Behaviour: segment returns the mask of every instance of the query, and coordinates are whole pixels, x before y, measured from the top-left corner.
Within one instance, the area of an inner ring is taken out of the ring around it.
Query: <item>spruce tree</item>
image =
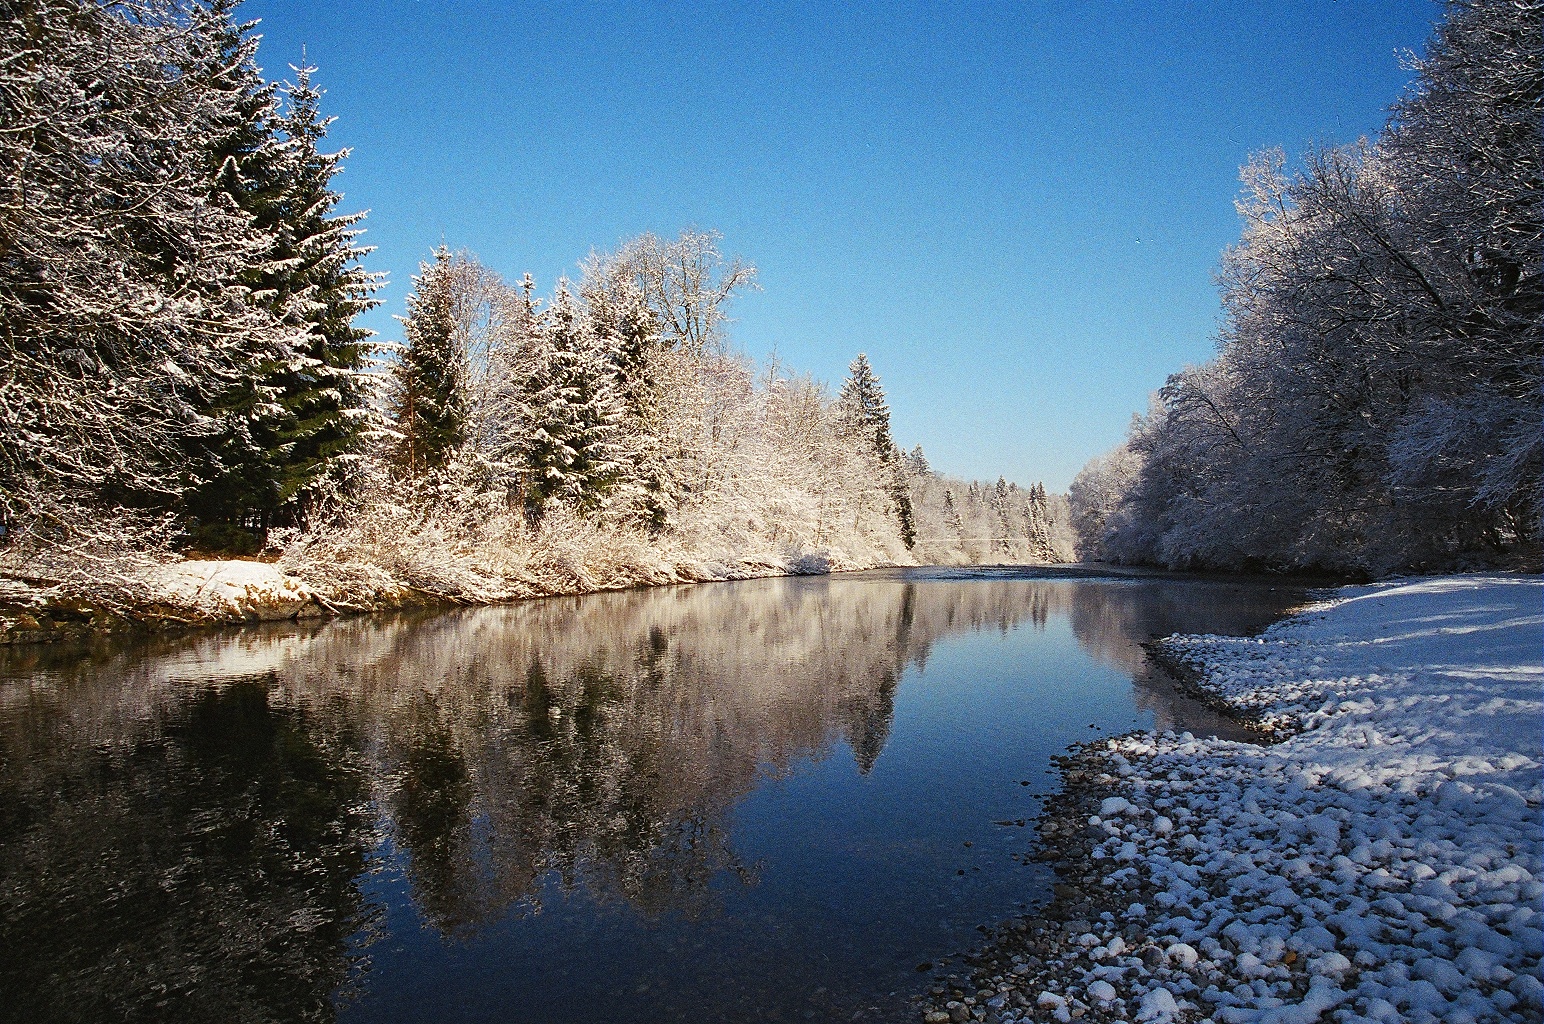
[[[597,337],[583,308],[576,303],[565,282],[560,282],[546,321],[545,363],[530,383],[531,433],[526,442],[527,462],[531,476],[526,498],[532,511],[538,513],[553,499],[585,509],[597,509],[624,476],[618,430],[625,411],[616,383],[617,357],[613,337]]]
[[[1010,542],[1011,530],[1008,507],[1010,487],[1004,477],[1000,475],[989,498],[989,504],[996,513],[1000,532],[998,543],[1005,554],[1011,550]]]
[[[324,152],[320,145],[332,120],[319,114],[321,92],[311,84],[314,67],[295,68],[296,82],[285,87],[286,108],[279,125],[287,140],[286,181],[271,283],[272,301],[292,323],[305,328],[293,359],[273,368],[269,380],[285,413],[269,447],[280,511],[294,519],[325,491],[348,486],[352,459],[361,449],[367,420],[368,390],[364,372],[373,332],[355,325],[355,317],[380,303],[373,295],[381,285],[380,276],[365,271],[361,261],[372,249],[358,244],[363,213],[335,214],[340,195],[330,187],[349,151]]]
[[[380,283],[359,264],[369,250],[356,244],[363,214],[335,215],[340,196],[329,187],[348,151],[324,153],[319,145],[332,121],[319,113],[320,91],[311,85],[312,67],[296,68],[297,83],[281,87],[264,81],[255,64],[256,38],[249,35],[253,25],[233,21],[234,0],[219,0],[199,16],[209,25],[203,58],[231,97],[221,130],[210,139],[208,157],[214,182],[269,240],[269,250],[242,275],[254,304],[267,311],[284,327],[288,340],[284,347],[245,347],[240,353],[241,367],[203,410],[219,425],[196,442],[206,465],[207,482],[189,494],[184,505],[199,524],[200,540],[226,547],[240,536],[223,527],[245,525],[260,534],[275,521],[297,522],[320,493],[341,488],[361,444],[367,404],[363,374],[369,331],[354,326],[354,317],[377,304],[371,296]]]
[[[457,346],[454,304],[453,254],[443,245],[434,252],[434,262],[420,263],[420,273],[413,278],[415,290],[407,299],[408,315],[401,319],[405,338],[388,378],[387,403],[395,434],[389,458],[403,476],[414,481],[444,466],[462,442],[466,420],[463,360]]]
[[[654,427],[665,399],[659,373],[659,357],[667,348],[659,318],[633,280],[624,278],[608,289],[591,282],[580,291],[593,333],[614,361],[619,394],[624,406],[623,428],[626,435],[626,464],[637,487],[637,510],[640,520],[652,530],[663,530],[679,501],[679,481]]]
[[[274,316],[284,327],[284,342],[260,337],[241,338],[229,351],[234,364],[217,387],[194,407],[207,423],[206,429],[190,432],[182,441],[198,469],[180,505],[200,545],[241,551],[256,547],[256,537],[242,526],[261,534],[279,495],[270,465],[271,439],[284,415],[277,390],[267,378],[274,367],[293,360],[300,327],[287,321],[270,297],[269,283],[283,210],[287,163],[284,140],[278,134],[279,106],[276,86],[264,80],[256,63],[257,37],[251,34],[253,24],[234,21],[235,0],[216,0],[206,8],[195,7],[189,12],[189,52],[180,71],[185,75],[202,78],[221,98],[204,136],[203,151],[212,190],[244,216],[271,248],[246,266],[238,276],[249,292],[249,302]]]
[[[839,421],[845,433],[862,439],[879,463],[888,479],[886,485],[895,507],[903,541],[909,549],[915,544],[915,520],[909,489],[905,479],[899,452],[891,434],[889,409],[879,380],[864,353],[859,353],[849,366],[849,375],[842,385],[837,404]]]
[[[943,495],[945,520],[949,527],[963,538],[964,530],[963,522],[957,507],[952,489],[946,489]]]
[[[1024,512],[1026,523],[1026,533],[1035,557],[1048,560],[1054,555],[1050,534],[1051,521],[1049,513],[1049,503],[1042,483],[1038,482],[1031,486]]]

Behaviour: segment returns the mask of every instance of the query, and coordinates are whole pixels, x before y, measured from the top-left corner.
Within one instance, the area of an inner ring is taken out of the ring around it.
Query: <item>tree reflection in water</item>
[[[19,1020],[316,1020],[330,1016],[332,993],[347,983],[350,936],[371,925],[356,884],[370,846],[363,777],[348,766],[352,739],[310,715],[270,709],[264,684],[245,681],[219,687],[198,687],[113,735],[69,715],[73,688],[6,686],[0,866],[0,1017]]]
[[[1288,603],[1211,584],[982,578],[913,571],[855,579],[789,579],[597,595],[443,614],[375,617],[81,648],[18,648],[0,653],[0,980],[15,1019],[327,1020],[363,971],[381,914],[361,893],[381,849],[399,854],[418,915],[446,938],[470,939],[494,923],[541,912],[543,898],[577,893],[651,917],[713,918],[728,891],[757,884],[760,867],[735,853],[730,810],[755,788],[846,746],[866,776],[886,751],[901,677],[950,635],[1045,624],[1064,614],[1086,650],[1138,677],[1137,699],[1164,720],[1173,693],[1145,678],[1138,642],[1172,630],[1236,630],[1262,624]]]

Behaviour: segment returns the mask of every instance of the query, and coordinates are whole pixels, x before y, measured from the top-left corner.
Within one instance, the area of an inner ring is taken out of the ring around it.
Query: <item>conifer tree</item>
[[[181,511],[194,528],[194,540],[204,546],[245,550],[255,547],[256,538],[238,527],[266,528],[269,513],[278,501],[278,490],[270,465],[272,438],[284,414],[276,388],[266,378],[272,368],[294,359],[293,343],[301,331],[274,304],[268,284],[275,252],[263,252],[238,274],[254,305],[272,314],[286,331],[281,345],[245,337],[229,348],[234,370],[196,408],[209,422],[208,429],[191,433],[182,440],[202,477],[181,499]],[[276,85],[264,81],[256,63],[257,38],[251,34],[252,24],[234,20],[235,0],[215,0],[207,8],[195,7],[190,11],[189,52],[181,70],[184,75],[204,78],[223,97],[203,144],[211,187],[226,196],[267,242],[270,249],[277,246],[287,162],[286,146],[278,133],[279,108]]]
[[[281,511],[303,514],[308,503],[326,489],[347,486],[367,424],[368,390],[364,372],[373,332],[355,325],[355,317],[380,303],[374,297],[382,278],[363,269],[362,261],[372,248],[358,244],[364,213],[335,214],[340,196],[330,185],[350,151],[324,152],[320,145],[333,119],[319,114],[321,91],[312,85],[313,66],[295,68],[296,82],[285,87],[286,108],[279,125],[287,140],[285,183],[271,283],[272,301],[289,321],[305,328],[293,359],[274,368],[269,380],[285,413],[270,447]]]
[[[1004,477],[1000,475],[989,499],[989,503],[997,517],[997,524],[1000,528],[998,543],[1005,553],[1010,550],[1010,542],[1011,530],[1008,507],[1009,502],[1010,486]]]
[[[681,482],[656,428],[667,406],[672,402],[662,372],[665,354],[672,349],[661,314],[651,305],[635,271],[617,257],[593,256],[585,262],[579,293],[592,330],[613,355],[619,392],[625,407],[622,429],[626,463],[636,487],[636,509],[642,522],[655,532],[667,526],[680,498]],[[636,242],[623,251],[638,254]]]
[[[943,496],[945,521],[949,527],[962,537],[964,530],[963,521],[958,509],[952,489],[946,489]]]
[[[415,290],[407,299],[408,315],[402,319],[405,337],[388,379],[387,403],[395,434],[389,458],[407,479],[417,479],[445,465],[463,439],[466,417],[463,358],[457,349],[454,310],[453,254],[443,245],[434,252],[434,262],[420,263],[420,273],[414,277]]]
[[[202,56],[231,97],[221,131],[208,144],[213,179],[269,240],[269,249],[243,276],[255,303],[285,327],[288,339],[283,348],[245,348],[240,354],[242,368],[208,404],[206,411],[220,426],[196,442],[207,465],[207,481],[184,500],[206,539],[221,541],[220,524],[244,524],[261,533],[277,518],[295,522],[320,492],[342,486],[361,446],[367,407],[363,371],[369,331],[354,326],[354,318],[377,303],[371,296],[380,283],[359,264],[369,250],[357,244],[361,214],[335,215],[339,195],[329,187],[348,152],[323,153],[319,145],[332,121],[319,113],[320,91],[311,85],[312,67],[294,68],[298,82],[281,87],[263,80],[255,64],[256,38],[250,34],[253,24],[234,22],[234,0],[218,0],[201,16],[209,26]]]
[[[221,466],[202,443],[223,431],[218,403],[248,374],[254,357],[285,349],[291,332],[254,301],[245,275],[265,258],[269,239],[217,176],[239,165],[216,152],[265,108],[247,48],[230,60],[221,55],[219,12],[126,0],[112,5],[36,0],[0,18],[0,85],[7,131],[0,134],[0,167],[6,168],[0,227],[6,257],[0,264],[0,409],[0,517],[16,517],[80,503],[166,509]],[[71,517],[52,515],[56,528]]]
[[[905,480],[899,452],[891,434],[889,409],[880,382],[864,353],[859,353],[849,366],[849,376],[843,383],[838,399],[838,418],[845,433],[863,439],[887,476],[886,488],[894,504],[904,542],[909,549],[915,542],[915,523],[909,488]]]
[[[596,337],[584,309],[574,299],[566,282],[560,282],[547,318],[545,364],[531,382],[532,429],[526,444],[527,462],[532,475],[526,496],[532,510],[539,513],[550,501],[559,500],[584,509],[597,509],[623,478],[619,432],[625,409],[616,385],[616,352],[613,338]]]
[[[1049,512],[1049,503],[1042,483],[1038,482],[1031,486],[1024,510],[1026,525],[1026,534],[1035,557],[1049,560],[1055,555],[1049,529],[1053,525]]]

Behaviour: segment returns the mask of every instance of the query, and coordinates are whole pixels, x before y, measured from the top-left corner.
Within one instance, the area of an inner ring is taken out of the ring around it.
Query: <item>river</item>
[[[875,1021],[896,1019],[942,961],[978,943],[977,926],[1008,918],[1048,895],[1049,871],[1027,857],[1052,755],[1093,736],[1155,726],[1205,732],[1230,728],[1147,667],[1139,642],[1173,632],[1250,633],[1303,602],[1303,590],[1269,583],[1047,569],[910,569],[619,592],[431,614],[384,615],[120,641],[0,649],[0,1019],[243,1021]]]

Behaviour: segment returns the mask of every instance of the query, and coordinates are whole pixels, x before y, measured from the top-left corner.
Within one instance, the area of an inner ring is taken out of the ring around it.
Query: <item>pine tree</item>
[[[420,273],[414,277],[415,291],[407,299],[408,315],[402,319],[405,338],[388,379],[387,403],[395,434],[389,458],[407,479],[417,479],[445,465],[463,440],[466,417],[463,358],[457,348],[454,303],[453,254],[443,245],[434,252],[434,263],[420,263]]]
[[[585,509],[596,509],[624,477],[618,433],[625,411],[616,383],[617,354],[611,338],[596,337],[584,309],[576,303],[565,281],[560,283],[547,317],[545,365],[531,382],[532,431],[526,443],[526,460],[532,475],[526,497],[532,511],[537,513],[555,499]]]
[[[889,410],[881,384],[864,353],[859,353],[849,366],[849,375],[843,384],[837,401],[838,419],[845,434],[863,439],[887,476],[886,488],[895,507],[903,541],[908,548],[915,545],[915,519],[909,489],[904,476],[899,451],[891,435]]]

